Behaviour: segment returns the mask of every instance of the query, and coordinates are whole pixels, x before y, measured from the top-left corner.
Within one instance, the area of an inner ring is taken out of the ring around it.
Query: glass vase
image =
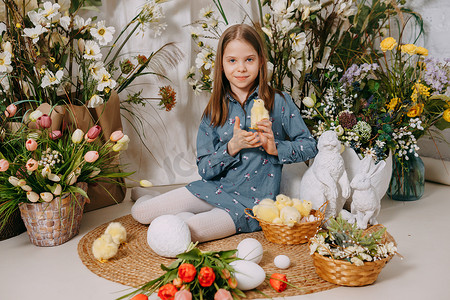
[[[425,169],[424,164],[421,158],[414,152],[407,154],[407,157],[399,157],[396,155],[393,157],[392,174],[389,186],[387,193],[390,198],[401,201],[412,201],[420,199],[423,195],[425,182]]]

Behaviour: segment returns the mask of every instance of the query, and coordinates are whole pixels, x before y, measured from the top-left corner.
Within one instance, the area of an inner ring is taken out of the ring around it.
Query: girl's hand
[[[233,136],[229,142],[227,146],[228,152],[231,156],[235,156],[240,150],[247,148],[254,148],[262,146],[258,132],[251,132],[240,129],[240,119],[236,115],[234,125]]]
[[[264,119],[257,123],[258,128],[258,132],[262,146],[268,154],[276,156],[278,156],[278,153],[272,129],[272,121],[271,123],[268,119]]]

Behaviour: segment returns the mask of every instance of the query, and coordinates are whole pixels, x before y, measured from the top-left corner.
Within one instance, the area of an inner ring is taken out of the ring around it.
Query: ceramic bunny
[[[347,198],[349,198],[351,191],[349,182],[345,168],[343,159],[340,154],[341,144],[335,132],[331,130],[323,133],[318,140],[318,148],[319,152],[315,158],[313,163],[304,174],[300,183],[300,199],[308,200],[312,202],[312,208],[318,210],[327,200],[328,202],[325,214],[325,218],[332,217],[336,217],[342,209]]]
[[[366,229],[369,224],[374,225],[378,224],[376,218],[379,213],[381,205],[380,202],[381,198],[377,194],[371,180],[378,172],[384,168],[385,161],[380,161],[377,165],[373,165],[371,156],[366,156],[362,161],[362,167],[359,173],[357,173],[351,181],[350,185],[353,190],[353,194],[351,206],[351,212],[356,221],[358,229]]]

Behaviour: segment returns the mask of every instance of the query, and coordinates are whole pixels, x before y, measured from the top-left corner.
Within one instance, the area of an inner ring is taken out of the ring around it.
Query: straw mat
[[[137,287],[165,273],[160,269],[161,264],[168,265],[175,260],[162,257],[153,252],[147,243],[147,226],[137,222],[129,215],[113,220],[120,223],[127,229],[127,244],[121,246],[118,253],[115,257],[104,263],[99,262],[93,255],[91,250],[94,240],[103,234],[109,222],[98,227],[86,234],[80,241],[78,245],[78,251],[80,258],[89,270],[101,277],[128,286]],[[262,231],[252,233],[240,234],[214,241],[199,244],[198,248],[203,251],[218,251],[235,249],[241,240],[248,238],[256,238],[262,245],[264,250],[263,259],[259,264],[265,271],[267,275],[274,273],[285,273],[289,282],[300,288],[288,287],[284,292],[280,293],[275,292],[266,281],[257,288],[270,297],[291,296],[313,293],[337,287],[338,286],[323,280],[316,274],[312,259],[309,254],[309,250],[307,244],[297,245],[281,245],[272,243],[265,239]],[[273,262],[276,255],[286,254],[291,260],[291,266],[287,269],[283,270],[276,268]],[[254,291],[246,292],[247,299],[263,298],[264,296]]]

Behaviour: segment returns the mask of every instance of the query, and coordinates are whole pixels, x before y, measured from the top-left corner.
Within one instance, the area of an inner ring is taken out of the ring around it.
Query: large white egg
[[[156,254],[164,257],[173,258],[177,255],[186,251],[191,241],[191,234],[188,226],[180,217],[173,215],[162,215],[153,220],[148,228],[147,237],[147,243]]]
[[[262,267],[255,263],[251,261],[243,260],[238,260],[230,263],[230,267],[231,265],[235,271],[234,275],[237,281],[237,288],[243,291],[250,290],[255,288],[259,286],[266,278],[266,274]]]
[[[274,258],[274,262],[275,266],[281,269],[285,269],[289,268],[291,262],[289,257],[285,255],[279,255]]]
[[[260,262],[263,256],[263,248],[260,242],[257,240],[253,238],[246,238],[239,243],[237,247],[237,251],[236,256],[239,258],[256,263]]]

